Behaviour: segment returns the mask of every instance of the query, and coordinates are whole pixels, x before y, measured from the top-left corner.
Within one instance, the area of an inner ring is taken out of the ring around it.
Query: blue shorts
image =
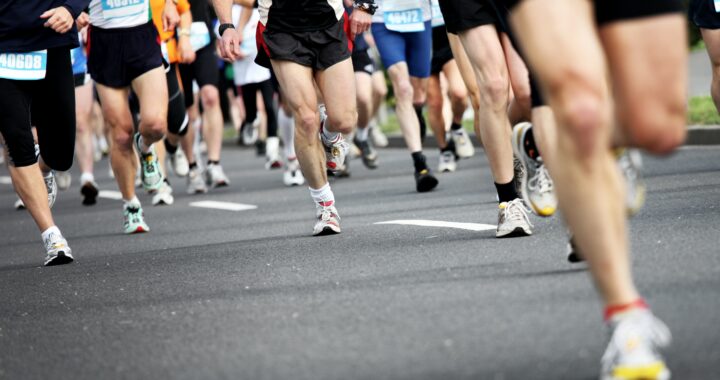
[[[404,33],[388,30],[383,23],[373,23],[371,31],[381,58],[383,65],[386,69],[399,62],[406,62],[408,66],[410,76],[420,78],[426,78],[430,76],[431,72],[432,46],[432,32],[431,21],[425,21],[425,31]]]

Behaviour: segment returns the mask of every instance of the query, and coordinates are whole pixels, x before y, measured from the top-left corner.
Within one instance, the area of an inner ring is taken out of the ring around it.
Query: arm
[[[241,39],[238,32],[233,28],[229,28],[224,31],[218,44],[221,53],[221,57],[227,60],[233,61],[238,59],[241,53],[239,47]],[[212,3],[219,20],[220,24],[232,24],[232,9],[233,0],[212,0]]]
[[[86,0],[68,0],[61,6],[50,9],[43,13],[39,18],[48,20],[44,24],[45,27],[53,29],[56,32],[62,34],[66,33],[72,29],[76,18],[80,16],[81,13],[90,2]]]
[[[177,30],[178,38],[178,52],[181,63],[192,63],[195,59],[195,53],[190,41],[191,26],[193,21],[191,12],[187,9],[185,12],[181,13],[180,18],[179,26]]]
[[[71,13],[73,18],[78,18],[82,12],[86,9],[90,1],[88,0],[66,0],[63,6]]]
[[[175,28],[179,22],[180,18],[175,2],[172,0],[166,0],[165,5],[162,16],[163,24],[164,31],[169,31]]]
[[[253,9],[252,7],[244,6],[239,16],[237,23],[237,30],[240,31],[241,35],[241,41],[242,39],[242,31],[244,30],[248,23],[252,15]]]

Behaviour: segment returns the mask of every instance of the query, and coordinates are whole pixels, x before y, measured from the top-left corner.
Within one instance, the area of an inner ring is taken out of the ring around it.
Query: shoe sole
[[[426,192],[428,192],[434,189],[439,183],[439,182],[436,178],[429,176],[428,176],[421,179],[417,182],[416,190],[421,193]]]
[[[138,226],[134,231],[126,232],[125,233],[129,235],[134,234],[142,233],[146,233],[150,231],[149,229],[146,229],[140,226]]]
[[[93,205],[97,203],[97,198],[99,194],[99,190],[93,186],[87,184],[82,186],[81,190],[81,194],[83,198],[82,204],[86,206]]]
[[[70,253],[65,253],[64,251],[60,251],[57,256],[50,260],[44,263],[44,266],[52,266],[63,265],[71,263],[75,260],[74,259]]]
[[[319,232],[312,235],[315,236],[326,236],[340,234],[341,232],[340,228],[338,226],[337,230],[334,228],[330,226],[326,226]]]
[[[523,237],[530,236],[532,235],[531,231],[529,234],[524,228],[520,227],[516,227],[514,230],[502,235],[496,235],[497,238],[504,238]]]

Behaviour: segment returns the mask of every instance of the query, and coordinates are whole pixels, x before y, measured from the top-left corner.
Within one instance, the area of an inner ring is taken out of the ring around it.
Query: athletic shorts
[[[350,37],[349,21],[346,12],[342,19],[328,29],[316,31],[299,32],[267,30],[262,23],[258,23],[256,34],[258,53],[255,61],[258,65],[268,68],[272,67],[270,60],[278,60],[291,61],[316,70],[324,70],[338,63],[350,58],[353,45],[353,41]]]
[[[439,26],[432,29],[432,40],[433,48],[431,66],[431,74],[436,75],[441,72],[445,64],[454,59],[448,38],[446,28],[443,26]]]
[[[105,29],[91,26],[88,35],[88,70],[93,80],[102,85],[115,88],[124,88],[129,86],[134,79],[149,71],[162,66],[163,62],[158,33],[152,22],[146,24],[129,28]]]
[[[691,0],[690,5],[690,16],[691,20],[697,27],[705,29],[720,29],[720,13],[716,12],[713,0]]]
[[[367,49],[362,50],[354,50],[351,55],[354,72],[364,72],[371,75],[375,72],[375,66],[373,61],[370,57]]]
[[[196,52],[196,58],[194,62],[190,64],[180,64],[179,67],[184,95],[185,106],[188,108],[192,106],[194,102],[193,89],[193,81],[197,82],[200,88],[207,85],[212,85],[218,88],[219,78],[219,73],[217,69],[217,58],[213,45],[209,45]]]
[[[75,74],[73,75],[74,85],[75,88],[83,86],[89,82],[89,75],[84,73],[82,74]]]
[[[683,12],[683,7],[682,0],[595,0],[594,4],[597,24],[601,26],[608,23],[627,20],[655,16],[668,13]],[[505,0],[508,7],[512,8],[523,0]],[[703,0],[712,6],[712,0]]]
[[[445,22],[445,26],[448,32],[455,34],[480,26],[493,24],[501,28],[502,31],[507,31],[506,25],[503,19],[505,18],[499,10],[505,7],[501,5],[497,6],[493,0],[444,0],[439,2],[440,8]]]
[[[388,30],[383,22],[372,23],[371,30],[384,68],[388,69],[393,65],[400,62],[406,62],[408,67],[410,76],[420,78],[426,78],[430,76],[430,67],[432,56],[432,32],[431,23],[429,20],[425,22],[425,31],[404,33]]]

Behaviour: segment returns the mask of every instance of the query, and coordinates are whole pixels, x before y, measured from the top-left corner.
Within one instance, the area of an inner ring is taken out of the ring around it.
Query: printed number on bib
[[[191,45],[194,51],[197,51],[201,49],[210,44],[210,36],[209,31],[205,22],[194,22],[191,24],[190,39]]]
[[[4,53],[0,54],[0,78],[15,80],[37,80],[44,79],[46,75],[47,61],[47,50],[37,52],[21,53]]]
[[[399,32],[419,32],[425,30],[423,10],[421,2],[417,0],[397,0],[395,1],[388,1],[383,3],[384,9],[383,14],[385,25],[387,29]]]
[[[148,0],[101,0],[103,12],[103,17],[107,20],[128,17],[135,16],[147,11],[148,6],[146,2]]]

